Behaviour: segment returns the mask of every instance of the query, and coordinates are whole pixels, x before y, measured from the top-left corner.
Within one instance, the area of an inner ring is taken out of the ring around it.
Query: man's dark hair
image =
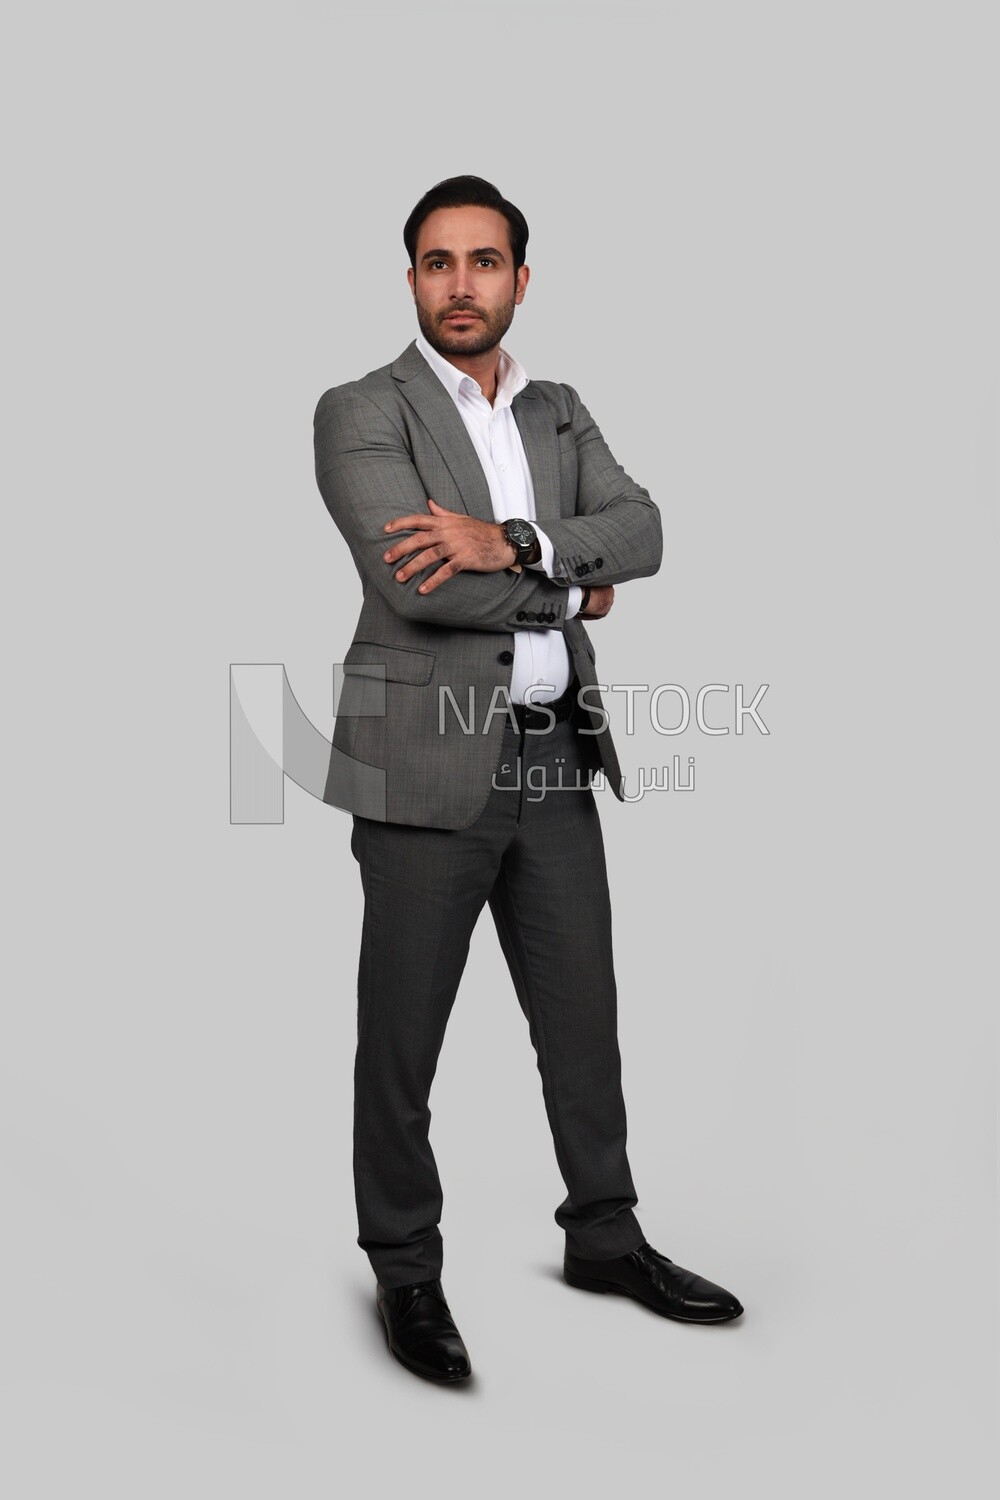
[[[495,210],[507,218],[515,273],[525,261],[529,231],[524,215],[513,204],[506,200],[495,186],[482,178],[472,175],[462,175],[443,180],[430,189],[420,200],[409,216],[403,230],[404,243],[412,268],[416,271],[416,250],[419,227],[432,212],[441,207],[477,206]]]

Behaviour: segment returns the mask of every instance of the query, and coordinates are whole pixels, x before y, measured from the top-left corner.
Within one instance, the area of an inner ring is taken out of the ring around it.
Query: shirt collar
[[[415,340],[417,347],[431,368],[442,382],[458,406],[461,390],[482,396],[481,388],[475,380],[459,369],[430,345],[422,332],[418,329]],[[510,405],[513,399],[529,382],[529,378],[523,366],[501,346],[498,352],[497,379],[497,392],[493,407],[494,411]]]

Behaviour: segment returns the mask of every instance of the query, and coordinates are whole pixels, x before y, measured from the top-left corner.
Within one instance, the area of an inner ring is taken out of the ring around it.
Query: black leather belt
[[[545,703],[544,709],[521,703],[511,703],[521,733],[527,728],[548,730],[553,723],[550,713],[555,715],[555,722],[560,722],[569,718],[573,710],[575,699],[574,683],[559,697]]]

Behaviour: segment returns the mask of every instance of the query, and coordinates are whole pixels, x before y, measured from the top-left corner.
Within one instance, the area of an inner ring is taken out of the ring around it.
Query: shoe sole
[[[696,1324],[714,1324],[732,1321],[743,1314],[743,1308],[734,1313],[725,1313],[709,1317],[690,1317],[683,1314],[666,1310],[622,1286],[583,1276],[564,1268],[563,1275],[567,1284],[578,1289],[604,1294],[609,1293],[623,1295],[638,1302],[655,1313],[673,1320]]]
[[[385,1332],[388,1350],[394,1359],[410,1372],[435,1383],[455,1383],[470,1378],[472,1374],[472,1369],[451,1373],[436,1373],[408,1361],[392,1346],[389,1336],[389,1329],[380,1307],[377,1307],[378,1316]]]

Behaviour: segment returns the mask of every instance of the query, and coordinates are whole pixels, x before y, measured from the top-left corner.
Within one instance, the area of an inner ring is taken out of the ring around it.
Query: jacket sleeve
[[[529,628],[562,628],[566,619],[567,589],[545,577],[505,570],[492,573],[460,572],[427,595],[417,594],[417,585],[437,569],[435,563],[400,583],[382,555],[389,546],[416,529],[385,534],[384,523],[402,515],[427,513],[425,490],[405,442],[404,434],[373,399],[350,384],[330,389],[319,399],[314,418],[315,471],[320,493],[332,517],[347,542],[361,575],[378,591],[395,614],[413,622],[498,632]]]
[[[636,483],[614,458],[597,425],[573,387],[562,384],[571,399],[571,418],[577,453],[578,485],[575,516],[546,521],[546,531],[553,544],[556,563],[567,584],[616,585],[657,572],[662,559],[662,530],[659,510],[646,489]]]

